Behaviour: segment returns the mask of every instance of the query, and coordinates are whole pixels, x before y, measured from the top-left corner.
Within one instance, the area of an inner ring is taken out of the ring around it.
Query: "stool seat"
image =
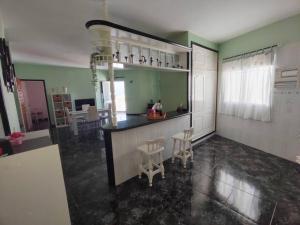
[[[148,145],[146,144],[139,146],[138,149],[139,150],[143,152],[144,154],[149,155],[153,155],[158,153],[164,150],[164,147],[161,147],[157,149],[152,151],[148,151]]]
[[[165,179],[164,173],[163,158],[162,153],[165,149],[164,145],[166,141],[162,138],[158,138],[158,139],[146,141],[143,145],[137,147],[137,149],[140,153],[140,158],[138,166],[138,174],[140,179],[143,172],[145,174],[148,176],[149,184],[150,188],[152,185],[153,176],[156,174],[161,173],[163,179],[164,177]]]
[[[189,128],[191,129],[187,129],[180,133],[178,133],[172,136],[173,142],[173,146],[172,163],[174,163],[175,159],[176,158],[180,158],[185,169],[186,167],[186,163],[188,158],[191,158],[192,163],[193,161],[193,155],[192,144],[193,132],[193,128]],[[176,144],[178,144],[178,149],[176,145]]]
[[[193,137],[192,136],[186,139],[185,140],[185,136],[184,132],[179,132],[181,133],[178,133],[172,136],[172,139],[182,140],[185,141],[183,140],[191,141]]]

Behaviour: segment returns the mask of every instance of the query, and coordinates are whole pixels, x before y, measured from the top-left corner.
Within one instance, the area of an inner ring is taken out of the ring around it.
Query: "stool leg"
[[[149,173],[149,178],[148,176],[149,180],[149,186],[152,187],[153,175],[152,173]]]
[[[183,167],[186,168],[186,166],[187,158],[185,154],[184,155],[182,159],[183,161]]]
[[[148,172],[149,186],[152,187],[153,176],[153,172],[152,174],[153,170],[152,166],[153,168],[151,156],[149,156],[148,159]]]
[[[141,167],[143,166],[143,156],[141,152],[140,152],[139,156],[138,171],[138,175],[139,179],[141,179],[142,169]]]
[[[185,145],[185,142],[181,140],[179,142],[179,152],[180,158],[185,169],[186,168],[185,164],[186,166],[185,157],[185,153],[183,149]]]
[[[194,155],[192,147],[192,143],[190,141],[190,150],[191,158],[191,162],[195,161],[194,160]]]
[[[174,163],[175,157],[175,151],[176,143],[176,139],[173,139],[173,146],[172,159],[172,163]]]
[[[163,159],[162,152],[158,153],[160,154],[160,168],[163,180],[165,178],[164,167],[163,163]]]

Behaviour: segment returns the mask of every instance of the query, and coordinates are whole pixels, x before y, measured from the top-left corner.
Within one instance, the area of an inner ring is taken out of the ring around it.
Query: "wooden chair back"
[[[89,107],[87,112],[88,112],[87,118],[88,122],[95,121],[96,121],[100,119],[99,114],[97,110],[96,106],[91,106]]]
[[[188,140],[191,139],[192,136],[194,132],[194,128],[188,128],[190,129],[185,129],[184,132],[184,140]]]
[[[157,138],[157,139],[146,141],[147,149],[148,152],[152,152],[157,150],[163,147],[164,147],[165,143],[165,139],[163,138]]]
[[[86,111],[84,112],[88,111],[89,107],[90,109],[90,104],[83,104],[82,107],[82,111]]]

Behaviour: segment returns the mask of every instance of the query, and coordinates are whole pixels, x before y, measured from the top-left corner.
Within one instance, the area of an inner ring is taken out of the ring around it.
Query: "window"
[[[246,119],[251,119],[263,121],[271,121],[272,90],[274,77],[274,53],[272,49],[258,54],[258,53],[241,57],[237,59],[223,62],[222,66],[221,89],[220,93],[219,110],[220,113],[240,117]]]

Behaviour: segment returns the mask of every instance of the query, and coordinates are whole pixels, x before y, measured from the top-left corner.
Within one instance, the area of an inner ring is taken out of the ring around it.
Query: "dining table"
[[[88,119],[88,111],[80,110],[78,111],[70,111],[71,121],[71,127],[73,131],[74,135],[78,136],[78,124],[81,122],[87,121]],[[101,115],[103,118],[103,115],[107,114],[107,118],[110,118],[110,109],[101,108],[96,110],[98,111],[100,117],[101,119]]]

